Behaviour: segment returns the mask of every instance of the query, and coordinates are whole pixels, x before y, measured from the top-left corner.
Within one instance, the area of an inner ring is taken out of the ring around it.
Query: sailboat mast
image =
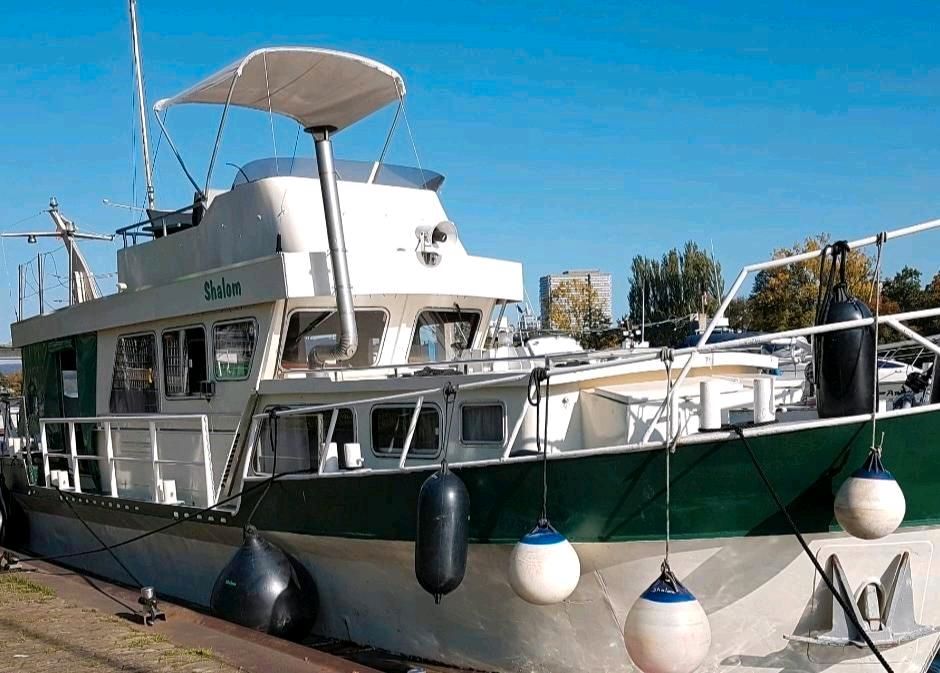
[[[146,118],[146,104],[143,81],[140,52],[136,4],[136,0],[129,0],[129,7],[136,89],[137,93],[142,152],[146,179],[147,205],[148,209],[154,209],[155,197],[149,147],[148,130]]]

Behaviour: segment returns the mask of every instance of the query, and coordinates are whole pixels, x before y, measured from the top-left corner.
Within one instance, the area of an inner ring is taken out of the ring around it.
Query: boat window
[[[112,413],[156,413],[158,409],[156,378],[155,337],[154,333],[120,337],[117,342],[109,407]]]
[[[418,316],[408,358],[408,363],[418,363],[448,361],[459,358],[462,352],[471,348],[480,319],[479,312],[462,310],[452,309],[422,311]]]
[[[255,475],[266,475],[301,470],[317,471],[319,464],[319,449],[326,440],[333,410],[301,415],[282,416],[277,419],[276,456],[272,443],[272,427],[270,418],[263,419],[260,425],[253,466]],[[345,467],[342,446],[355,441],[355,425],[353,411],[348,408],[339,408],[331,441],[337,444],[341,469]]]
[[[461,406],[461,442],[466,443],[487,443],[502,444],[505,435],[504,410],[502,403],[468,403]]]
[[[79,396],[78,385],[78,378],[76,356],[74,349],[69,348],[64,350],[59,353],[59,365],[61,370],[62,388],[62,394],[64,398],[77,400]]]
[[[233,381],[247,379],[250,373],[253,354],[257,339],[257,328],[254,320],[249,319],[217,324],[213,327],[214,376],[217,381]]]
[[[208,381],[208,369],[205,330],[202,326],[196,326],[165,331],[162,336],[165,394],[169,397],[184,397],[200,395],[203,382]]]
[[[334,311],[297,311],[290,316],[281,363],[285,369],[309,369],[317,367],[314,356],[315,349],[319,349],[323,352],[336,345],[340,325],[338,313]],[[387,320],[386,312],[379,310],[356,310],[355,314],[359,337],[359,346],[355,355],[349,360],[340,364],[345,367],[368,367],[376,363]]]
[[[404,445],[415,408],[414,404],[409,405],[386,405],[374,407],[371,414],[372,449],[377,454],[391,455],[400,454]],[[408,455],[437,455],[440,447],[440,414],[436,405],[425,403],[421,408]]]

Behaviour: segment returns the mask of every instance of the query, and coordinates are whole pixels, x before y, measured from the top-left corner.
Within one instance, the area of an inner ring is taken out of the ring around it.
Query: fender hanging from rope
[[[850,477],[843,482],[835,497],[834,508],[836,518],[842,528],[851,535],[860,539],[871,540],[880,539],[894,532],[902,522],[906,511],[906,501],[902,490],[893,476],[883,465],[880,448],[872,447],[863,465],[852,473]]]
[[[415,546],[415,575],[420,585],[434,597],[435,603],[439,604],[443,596],[455,590],[461,583],[465,575],[468,550],[470,506],[469,494],[463,481],[449,469],[447,458],[450,429],[457,391],[456,387],[449,383],[444,387],[445,415],[445,425],[443,435],[443,456],[440,469],[425,480],[418,494],[417,519]]]
[[[580,560],[576,551],[567,538],[553,527],[548,518],[547,454],[548,450],[549,406],[550,387],[549,374],[545,368],[535,367],[528,378],[527,400],[536,410],[536,445],[542,455],[541,465],[542,477],[542,506],[540,516],[535,527],[523,536],[513,549],[510,557],[508,574],[510,586],[519,597],[533,605],[548,605],[563,602],[575,591],[580,579]],[[542,397],[541,386],[544,382],[545,388],[545,403],[544,426],[540,417]]]
[[[668,563],[664,559],[659,577],[645,590],[633,605],[626,619],[624,627],[624,639],[630,659],[644,673],[692,673],[704,660],[711,646],[711,632],[709,620],[699,601],[674,575]]]
[[[817,410],[820,419],[870,413],[875,383],[875,327],[868,325],[816,335],[813,343],[814,379],[816,388]],[[821,252],[820,281],[815,322],[816,326],[872,317],[872,313],[866,304],[849,293],[846,276],[846,267],[849,248],[845,241],[838,241]],[[825,275],[827,256],[831,258]],[[835,283],[837,268],[840,279]]]

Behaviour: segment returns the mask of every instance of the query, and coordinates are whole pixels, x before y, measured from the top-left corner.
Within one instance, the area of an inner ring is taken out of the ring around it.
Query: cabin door
[[[28,345],[23,349],[24,375],[24,388],[31,436],[39,437],[38,420],[44,418],[95,416],[95,396],[97,341],[95,333]],[[46,440],[50,452],[69,453],[70,447],[68,425],[55,423],[46,425]],[[81,455],[95,455],[95,423],[80,423],[75,426],[76,452]],[[81,461],[82,490],[88,492],[100,492],[100,471],[96,461]],[[62,458],[49,466],[55,469],[67,469],[67,464]]]

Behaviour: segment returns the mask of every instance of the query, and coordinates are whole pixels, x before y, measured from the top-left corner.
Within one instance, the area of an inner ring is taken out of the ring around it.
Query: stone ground
[[[232,672],[244,670],[224,663],[209,647],[183,647],[175,644],[161,633],[141,630],[126,619],[72,603],[56,595],[54,590],[31,579],[28,573],[0,573],[0,673],[39,673],[67,671],[71,673],[159,673],[180,672],[187,673]]]
[[[143,626],[137,591],[44,562],[30,561],[17,571],[0,573],[0,673],[177,673],[381,673],[367,663],[346,658],[357,654],[356,648],[334,653],[287,641],[160,599],[159,607],[166,613],[166,621],[157,621],[154,626]],[[402,661],[388,664],[380,656],[375,662],[387,672],[408,670]]]

